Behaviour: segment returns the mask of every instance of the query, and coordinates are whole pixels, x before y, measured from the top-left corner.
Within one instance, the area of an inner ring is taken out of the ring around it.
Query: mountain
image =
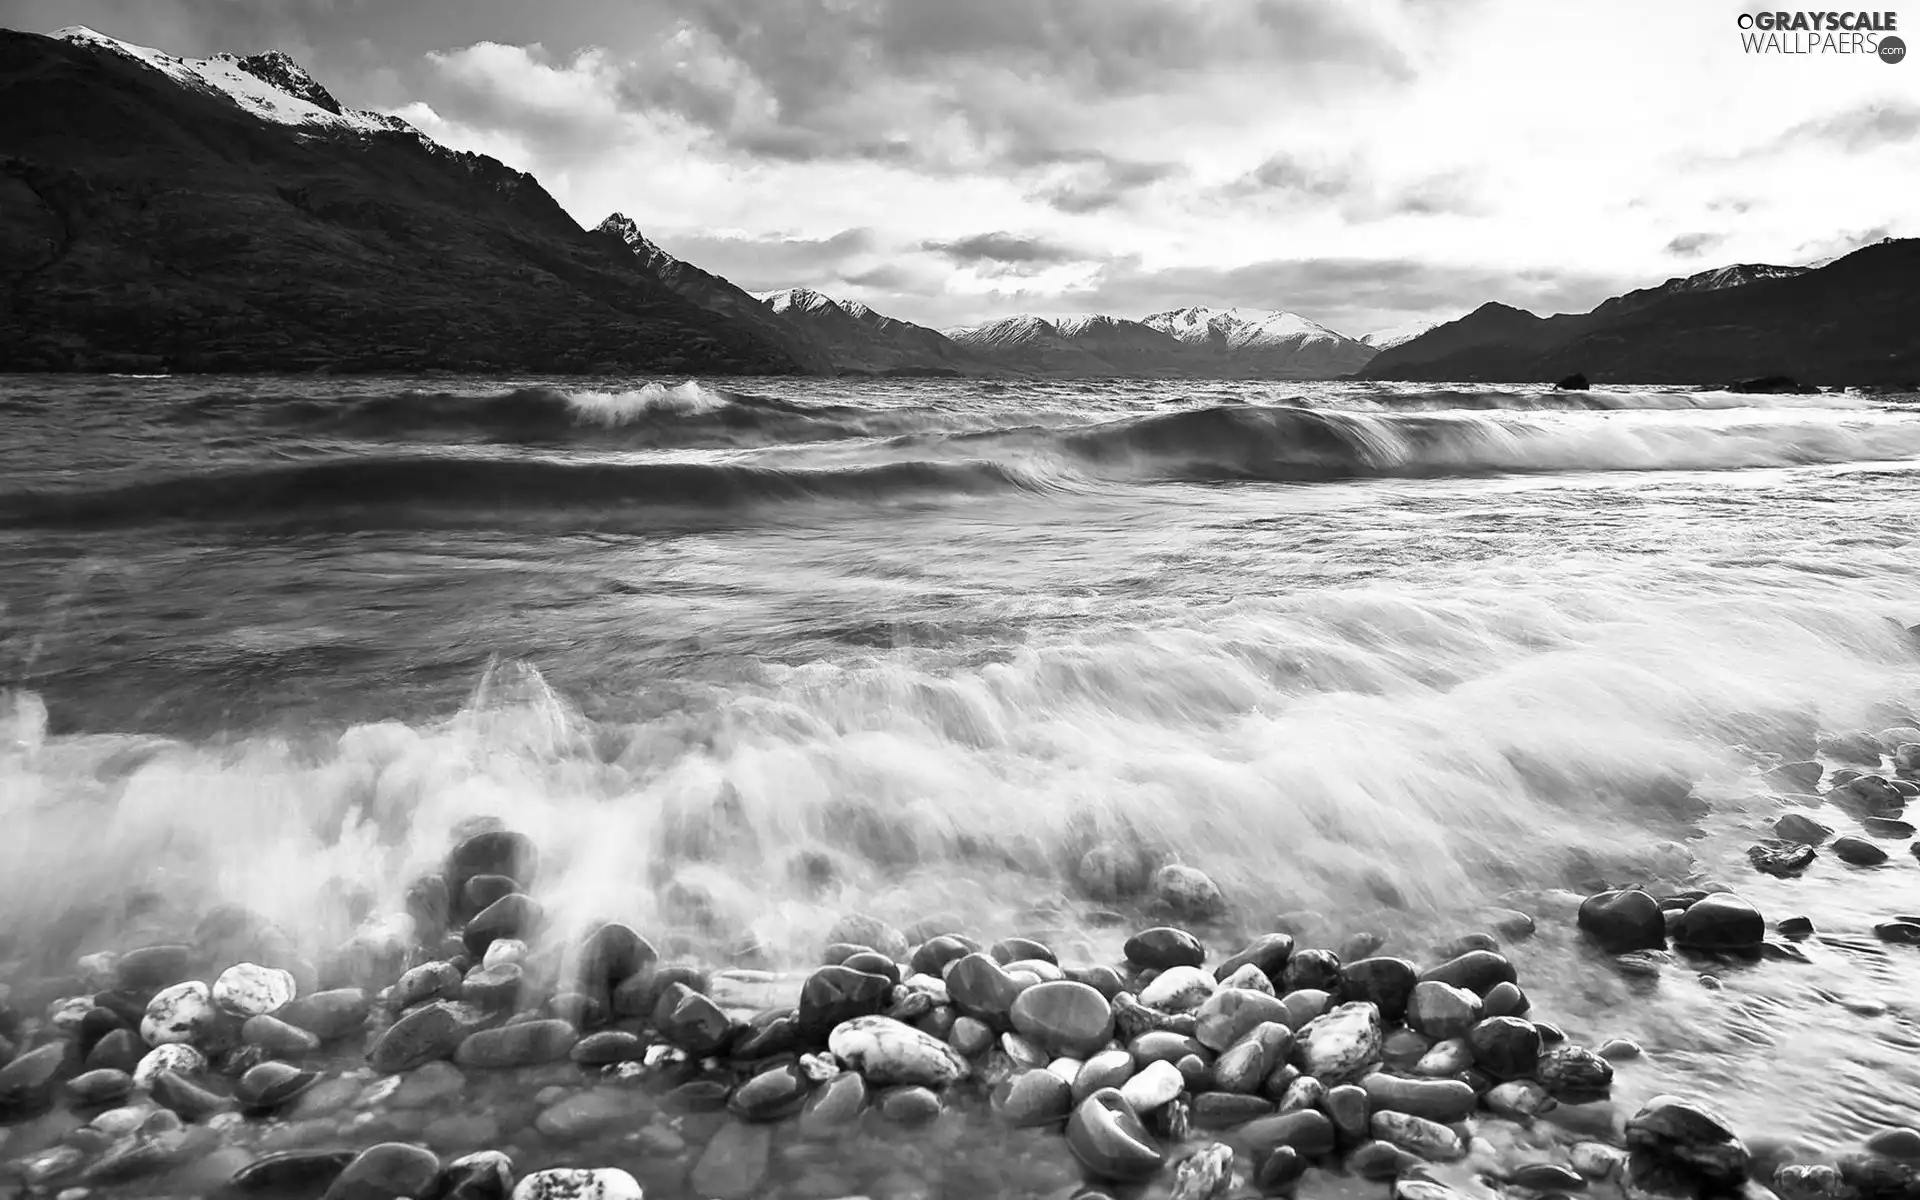
[[[284,54],[184,60],[75,27],[50,38],[0,29],[0,370],[415,370],[783,373],[797,369],[796,358],[754,328],[688,301],[572,220],[535,179],[485,156],[447,150],[398,118],[347,108]]]
[[[1033,316],[1010,317],[981,326],[947,331],[954,341],[977,355],[1013,368],[1043,374],[1302,379],[1331,378],[1349,374],[1371,360],[1373,349],[1292,313],[1237,308],[1221,310],[1195,307],[1153,314],[1141,321],[1098,315],[1049,320]]]
[[[859,302],[836,300],[811,289],[794,288],[755,294],[754,298],[769,311],[800,331],[831,358],[836,372],[896,375],[972,375],[997,373],[998,369],[935,330],[884,315]]]
[[[757,298],[720,276],[714,275],[669,254],[643,235],[635,221],[616,211],[594,228],[593,235],[632,258],[634,265],[681,297],[754,333],[783,351],[809,373],[835,374],[835,357],[800,329],[766,309]]]
[[[1547,317],[1493,303],[1381,353],[1360,374],[1368,379],[1548,381],[1578,372],[1597,383],[1717,384],[1745,378],[1781,375],[1816,384],[1903,384],[1920,378],[1920,341],[1911,332],[1920,326],[1920,239],[1886,239],[1815,269],[1744,264],[1681,278],[1610,299],[1587,313]]]
[[[1366,365],[1376,353],[1371,347],[1291,312],[1233,308],[1221,310],[1202,307],[1192,307],[1149,315],[1143,323],[1230,364],[1235,373],[1275,378],[1330,378],[1349,374]]]
[[[1374,349],[1376,353],[1395,347],[1423,334],[1440,324],[1438,320],[1425,320],[1406,324],[1372,332],[1358,339],[1364,344]]]

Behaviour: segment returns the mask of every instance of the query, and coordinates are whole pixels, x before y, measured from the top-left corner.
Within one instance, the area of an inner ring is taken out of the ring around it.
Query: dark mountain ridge
[[[189,63],[166,56],[144,59],[84,30],[79,41],[0,30],[0,363],[0,370],[257,371],[261,370],[786,373],[800,364],[766,337],[690,302],[579,227],[535,179],[485,156],[447,150],[395,118],[344,110],[283,55]],[[230,67],[261,83],[261,95],[195,83],[195,68],[222,74]]]
[[[1712,384],[1778,375],[1820,385],[1888,385],[1920,380],[1920,239],[1887,239],[1814,269],[1745,264],[1675,280],[1608,300],[1587,313],[1543,317],[1494,303],[1380,353],[1357,377],[1388,380],[1516,382],[1550,381],[1579,372],[1595,383]]]

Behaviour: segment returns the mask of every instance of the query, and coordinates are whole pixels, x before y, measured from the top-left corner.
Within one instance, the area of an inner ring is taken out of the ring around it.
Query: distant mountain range
[[[1746,263],[1704,272],[1610,299],[1586,313],[1543,316],[1491,302],[1463,317],[1382,349],[1360,373],[1363,378],[1387,380],[1519,382],[1552,381],[1578,373],[1595,383],[1719,383],[1754,377],[1785,376],[1810,384],[1912,384],[1920,373],[1920,239],[1886,239],[1815,268]]]
[[[753,294],[667,252],[619,212],[586,231],[531,177],[488,157],[446,149],[398,117],[348,108],[284,53],[188,60],[74,27],[50,37],[0,30],[0,35],[0,370],[639,372],[923,375],[1550,380],[1579,370],[1595,381],[1697,382],[1780,372],[1823,383],[1916,379],[1915,241],[1872,246],[1820,268],[1734,265],[1614,297],[1587,313],[1547,317],[1490,303],[1455,321],[1348,337],[1289,311],[1190,307],[1145,316],[1016,317],[940,332],[800,287]]]

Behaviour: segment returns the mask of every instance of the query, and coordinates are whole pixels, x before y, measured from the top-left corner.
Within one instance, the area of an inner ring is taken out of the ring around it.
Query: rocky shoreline
[[[1786,1200],[1920,1200],[1920,1129],[1890,1126],[1831,1161],[1798,1161],[1789,1147],[1743,1141],[1704,1097],[1657,1096],[1629,1112],[1611,1099],[1616,1066],[1642,1054],[1627,1038],[1580,1046],[1533,1007],[1506,947],[1531,937],[1548,911],[1488,910],[1477,928],[1413,958],[1381,952],[1389,938],[1366,934],[1330,950],[1278,930],[1226,943],[1219,888],[1193,867],[1154,864],[1117,845],[1090,850],[1075,875],[1084,893],[1143,905],[1170,920],[1134,931],[1117,963],[1067,963],[1043,940],[1013,935],[988,943],[936,923],[905,930],[852,914],[827,931],[819,966],[799,976],[665,961],[647,938],[618,921],[570,931],[542,908],[539,848],[526,836],[487,821],[466,829],[440,869],[408,888],[405,912],[372,919],[342,952],[316,967],[264,920],[232,906],[205,915],[191,940],[81,956],[68,977],[13,981],[0,1015],[0,1175],[28,1197],[232,1196],[553,1200],[664,1197],[1166,1196],[1194,1200],[1361,1187],[1412,1200],[1595,1194],[1684,1198],[1742,1194]],[[1757,775],[1788,807],[1748,855],[1755,870],[1789,878],[1826,849],[1853,867],[1907,869],[1869,839],[1913,835],[1902,819],[1920,742],[1870,740],[1821,748],[1869,765],[1890,749],[1886,774],[1754,754]],[[1771,922],[1724,883],[1682,891],[1611,890],[1577,899],[1579,935],[1623,975],[1654,973],[1677,955],[1794,959],[1812,924],[1792,915]],[[1920,917],[1888,913],[1874,928],[1884,943],[1920,944]],[[1865,833],[1839,835],[1813,810]]]

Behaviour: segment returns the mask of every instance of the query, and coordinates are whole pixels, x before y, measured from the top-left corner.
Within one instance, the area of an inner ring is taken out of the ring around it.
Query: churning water
[[[1873,871],[1822,858],[1797,881],[1757,875],[1742,852],[1781,812],[1738,747],[1786,751],[1821,731],[1920,725],[1920,416],[1909,397],[1760,397],[1638,389],[1572,394],[1513,387],[1164,382],[630,382],[14,378],[0,381],[0,758],[2,955],[22,970],[63,970],[75,954],[176,936],[215,902],[239,901],[270,916],[316,955],[387,912],[467,818],[496,815],[543,844],[549,907],[578,921],[614,916],[705,961],[804,965],[839,912],[950,920],[989,937],[1044,930],[1068,956],[1111,958],[1125,929],[1072,893],[1071,866],[1096,841],[1129,838],[1210,872],[1231,899],[1238,931],[1264,931],[1283,912],[1318,945],[1370,930],[1417,958],[1499,903],[1541,914],[1539,937],[1510,948],[1541,1012],[1580,1039],[1636,1035],[1651,1054],[1620,1072],[1625,1099],[1670,1088],[1714,1098],[1742,1130],[1834,1146],[1920,1110],[1920,949],[1876,943],[1871,924],[1920,907],[1920,864],[1902,847]],[[1656,981],[1625,979],[1571,937],[1574,891],[1728,882],[1773,918],[1811,915],[1810,962],[1676,963]]]

